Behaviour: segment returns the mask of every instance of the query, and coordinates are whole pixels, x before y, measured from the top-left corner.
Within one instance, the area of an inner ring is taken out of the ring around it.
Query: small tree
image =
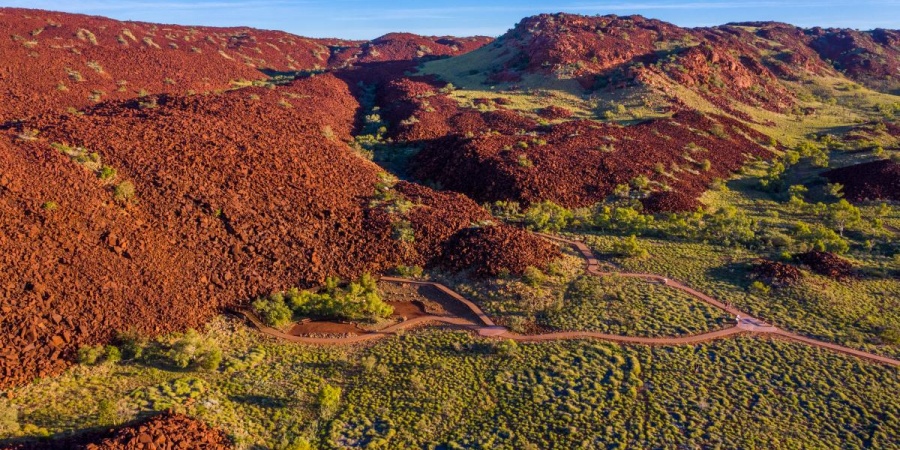
[[[317,397],[317,403],[321,416],[326,417],[332,415],[336,410],[340,402],[342,391],[340,387],[329,385],[331,384],[325,384],[321,389]]]
[[[792,206],[796,208],[801,208],[806,205],[804,197],[808,190],[807,186],[799,185],[791,185],[788,190],[789,198],[790,198],[789,203]]]
[[[648,191],[651,183],[650,179],[644,175],[640,175],[632,179],[630,183],[632,187],[643,195]]]
[[[643,258],[647,257],[649,253],[641,244],[637,239],[635,235],[632,235],[628,237],[617,241],[613,244],[612,249],[614,253],[620,256]]]
[[[260,316],[263,321],[268,325],[275,328],[281,328],[290,323],[293,315],[292,311],[285,303],[283,295],[279,293],[274,293],[267,297],[259,298],[252,303],[253,307]]]
[[[169,366],[181,369],[194,368],[201,368],[212,370],[217,369],[222,358],[221,350],[214,341],[201,335],[195,329],[189,329],[183,333],[174,333],[158,338],[146,352],[145,360],[154,361]]]
[[[106,361],[114,363],[120,361],[122,358],[122,354],[119,348],[113,345],[107,345],[104,350],[105,356]]]
[[[558,231],[566,227],[569,223],[573,216],[571,211],[550,201],[543,201],[532,205],[526,212],[524,218],[525,222],[530,229],[540,231]]]
[[[763,297],[769,295],[771,288],[760,281],[755,281],[749,286],[748,291],[753,295]]]
[[[826,185],[826,192],[830,195],[839,199],[844,197],[843,191],[844,187],[841,183],[830,183]]]
[[[630,197],[631,189],[627,184],[619,184],[614,188],[613,195],[619,198],[626,199]]]
[[[840,201],[829,206],[827,219],[833,226],[837,228],[842,239],[845,227],[854,225],[861,220],[861,213],[859,209],[851,204],[846,199],[841,199]]]

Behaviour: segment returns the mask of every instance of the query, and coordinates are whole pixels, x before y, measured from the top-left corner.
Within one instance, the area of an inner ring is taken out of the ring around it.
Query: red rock
[[[62,348],[65,344],[65,342],[62,337],[58,336],[59,335],[54,335],[51,339],[51,344],[59,348]]]

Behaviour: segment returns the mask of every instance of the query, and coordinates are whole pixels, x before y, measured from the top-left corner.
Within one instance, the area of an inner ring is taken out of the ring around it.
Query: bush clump
[[[19,420],[19,415],[18,408],[10,403],[5,399],[0,399],[0,438],[11,435],[19,431],[20,427]]]
[[[190,329],[183,333],[174,333],[158,338],[154,343],[144,350],[143,360],[180,369],[197,368],[208,370],[217,370],[222,360],[222,351],[212,339],[203,336],[194,329]]]
[[[127,203],[131,201],[135,196],[136,191],[133,183],[129,180],[125,180],[114,187],[114,197],[117,202],[123,203]]]
[[[573,216],[571,211],[550,201],[543,201],[532,205],[526,210],[524,218],[525,223],[529,229],[540,231],[559,231],[567,227]]]
[[[649,253],[638,240],[635,235],[630,235],[629,237],[617,240],[612,246],[613,253],[619,256],[634,258],[645,258],[649,256]]]
[[[252,305],[267,324],[274,327],[282,327],[291,321],[294,315],[327,319],[360,320],[371,321],[388,317],[393,313],[393,308],[382,300],[375,278],[368,274],[363,274],[357,281],[342,285],[337,277],[326,278],[326,285],[318,290],[301,290],[294,288],[284,292],[274,293],[264,298],[257,299]]]
[[[252,304],[253,308],[264,322],[268,325],[277,328],[282,328],[289,324],[292,320],[293,312],[287,305],[284,300],[284,295],[280,293],[274,293],[269,296],[256,299]]]
[[[94,365],[100,362],[105,353],[104,347],[100,345],[95,345],[93,346],[83,346],[77,350],[77,362],[84,365]]]

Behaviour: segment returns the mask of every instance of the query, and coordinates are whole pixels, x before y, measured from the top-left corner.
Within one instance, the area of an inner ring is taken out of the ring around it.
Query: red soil
[[[771,283],[779,285],[786,284],[794,284],[802,279],[803,273],[795,266],[774,261],[762,259],[756,262],[753,266],[751,273],[754,277],[763,279]]]
[[[409,319],[426,316],[425,306],[421,301],[416,300],[412,301],[398,301],[386,302],[395,309],[393,316]]]
[[[392,238],[391,217],[369,205],[380,168],[354,154],[342,141],[349,140],[358,105],[345,83],[331,75],[320,75],[274,89],[254,88],[206,96],[160,96],[156,108],[141,109],[136,101],[100,104],[81,115],[44,114],[0,136],[0,286],[3,312],[0,322],[0,388],[60,372],[81,344],[107,341],[118,331],[132,330],[150,335],[201,326],[224,306],[238,304],[264,293],[295,285],[306,287],[322,283],[329,274],[351,279],[363,272],[379,273],[409,261],[404,244]],[[488,215],[460,195],[436,193],[410,184],[403,190],[420,203],[421,256],[458,230]],[[113,201],[112,186],[50,146],[54,142],[85,146],[118,171],[116,181],[131,180],[136,188],[136,201],[122,206]],[[13,137],[25,129],[40,130],[38,140],[21,140]],[[55,209],[40,207],[51,200],[59,206]],[[505,254],[501,246],[490,251]]]
[[[200,421],[183,415],[172,413],[164,413],[141,422],[128,425],[106,432],[25,444],[14,444],[0,447],[7,450],[39,450],[62,449],[93,450],[165,450],[174,449],[223,450],[235,448],[223,431],[212,428]]]
[[[496,276],[506,271],[512,274],[522,274],[528,266],[544,269],[548,263],[560,256],[559,249],[545,240],[519,229],[510,227],[489,226],[485,227],[468,228],[456,234],[447,243],[440,264],[444,268],[455,271],[471,270],[474,276]],[[506,252],[497,252],[496,248],[508,248]]]
[[[829,252],[813,251],[796,255],[795,258],[801,263],[808,266],[816,273],[837,279],[844,279],[853,275],[853,267],[850,262]]]
[[[832,183],[838,183],[844,186],[843,192],[848,200],[858,202],[869,200],[885,200],[900,201],[900,164],[889,160],[880,160],[831,170],[822,175]]]
[[[162,97],[158,109],[135,109],[132,104],[103,104],[81,116],[43,116],[27,126],[41,130],[41,140],[9,143],[0,148],[2,207],[0,254],[4,314],[0,318],[1,386],[59,371],[81,343],[107,340],[116,332],[128,329],[153,334],[200,326],[224,305],[234,304],[286,286],[320,284],[329,273],[348,278],[365,271],[376,273],[396,265],[400,255],[387,218],[366,208],[377,177],[378,168],[352,154],[338,139],[348,138],[357,104],[342,81],[321,75],[278,90],[235,91],[220,96]],[[137,201],[125,207],[113,203],[111,187],[49,146],[52,141],[86,146],[118,171],[118,180],[133,180]],[[60,205],[53,211],[40,208],[48,200]],[[283,98],[295,102],[293,109],[277,105]],[[331,127],[335,141],[323,138],[324,128]],[[300,96],[300,102],[283,94]],[[260,100],[247,98],[252,91]]]
[[[560,107],[556,106],[550,106],[541,109],[537,112],[539,116],[545,119],[552,120],[568,118],[572,116],[573,112],[565,108]]]
[[[645,200],[645,206],[652,211],[694,209],[697,199],[713,178],[723,178],[741,166],[749,155],[768,156],[770,152],[756,143],[763,138],[733,120],[722,117],[713,118],[690,112],[677,113],[671,120],[658,120],[627,127],[582,121],[574,121],[548,127],[525,128],[537,135],[531,136],[501,134],[468,138],[452,136],[432,141],[413,159],[412,173],[420,179],[437,181],[445,188],[461,192],[480,202],[514,199],[528,203],[541,200],[550,200],[569,207],[585,206],[606,199],[618,184],[627,184],[639,174],[670,186],[672,191],[668,193],[660,192]],[[724,138],[703,132],[720,126],[730,137]],[[699,162],[710,159],[710,171],[702,171]],[[521,164],[522,154],[534,165],[530,168]],[[654,169],[661,163],[665,173],[659,173]],[[693,151],[687,147],[691,142],[696,146]]]
[[[298,323],[291,327],[289,334],[294,336],[315,335],[344,335],[353,333],[357,334],[366,332],[354,323],[342,323],[330,321],[309,321]]]
[[[746,22],[723,27],[732,30],[740,26],[745,26],[757,28],[754,35],[760,39],[747,39],[760,50],[772,54],[773,56],[763,58],[764,63],[780,78],[797,81],[810,74],[823,75],[833,75],[834,71],[829,63],[823,60],[817,52],[809,46],[811,38],[805,30],[789,24],[774,22]],[[740,29],[745,33],[749,33],[745,30]]]
[[[409,77],[395,79],[385,83],[380,89],[376,104],[383,105],[381,116],[389,122],[392,137],[397,140],[414,142],[433,139],[455,134],[480,133],[490,130],[511,134],[519,130],[536,126],[536,122],[513,111],[503,109],[484,113],[471,109],[460,108],[457,101],[438,92],[447,84],[432,77]]]
[[[511,273],[520,273],[528,266],[544,267],[560,254],[530,234],[504,224],[494,226],[471,228],[477,223],[491,221],[492,216],[474,202],[462,194],[451,192],[437,192],[417,184],[400,181],[394,188],[416,205],[408,215],[417,239],[414,244],[417,254],[413,262],[427,267],[437,266],[454,270],[468,270],[474,268],[477,275],[497,274],[505,270]]]
[[[396,184],[395,189],[407,199],[418,206],[411,210],[408,216],[414,230],[416,255],[408,262],[415,265],[426,266],[432,266],[434,261],[440,259],[444,249],[444,243],[461,229],[467,228],[474,223],[491,219],[491,215],[473,201],[461,194],[450,192],[437,192],[417,184],[401,181]]]
[[[604,199],[615,187],[641,175],[672,187],[642,199],[649,210],[690,210],[710,180],[736,170],[748,155],[769,156],[756,142],[763,138],[731,119],[681,111],[672,118],[625,127],[579,121],[544,127],[506,108],[486,113],[464,108],[438,92],[445,84],[429,77],[403,77],[422,58],[463,53],[491,41],[486,38],[463,39],[393,34],[368,42],[305,39],[285,33],[241,28],[178,27],[4,7],[0,13],[0,68],[0,124],[0,299],[0,389],[63,370],[79,345],[108,341],[118,331],[132,330],[150,335],[200,326],[222,308],[286,286],[320,284],[328,274],[350,279],[365,271],[378,273],[402,263],[471,270],[478,274],[519,273],[529,265],[542,267],[559,251],[522,231],[503,226],[470,228],[491,218],[469,198],[400,182],[396,190],[417,205],[408,215],[417,239],[411,246],[392,239],[392,217],[369,204],[380,169],[353,154],[346,145],[362,109],[353,95],[359,81],[379,86],[376,100],[390,126],[390,138],[425,146],[413,163],[414,174],[482,201],[550,199],[567,206],[583,206]],[[585,86],[637,61],[648,65],[628,70],[634,81],[650,83],[661,75],[691,87],[737,116],[724,98],[778,110],[791,102],[773,83],[778,64],[754,54],[753,48],[775,50],[738,27],[688,30],[644,18],[558,16],[527,18],[501,42],[519,56],[498,71],[514,77],[528,70],[577,77]],[[55,142],[86,146],[118,171],[115,183],[130,179],[136,187],[136,200],[124,206],[113,201],[113,186],[49,146]],[[799,63],[821,70],[803,37],[788,27],[771,25],[754,32],[784,45],[783,65]],[[262,70],[308,70],[322,68],[346,68],[272,89],[253,88],[224,92],[232,80],[263,80]],[[872,42],[892,42],[894,33],[875,31]],[[659,53],[659,42],[672,44],[674,59]],[[690,38],[701,46],[679,49],[676,41]],[[702,159],[710,159],[711,171],[699,170]],[[139,91],[162,95],[136,100]],[[720,136],[703,132],[719,126]],[[522,154],[534,167],[519,164]],[[62,114],[69,107],[86,111]],[[679,64],[695,74],[682,75]],[[211,95],[182,95],[191,90]],[[735,59],[732,50],[750,57]]]
[[[153,418],[142,424],[126,427],[119,430],[112,437],[99,442],[86,445],[86,450],[96,450],[161,449],[170,449],[186,448],[212,450],[233,448],[232,444],[226,437],[224,431],[213,429],[200,421],[185,416],[174,414],[164,414]]]
[[[572,122],[546,127],[514,111],[503,109],[487,112],[459,107],[456,101],[439,92],[446,84],[429,77],[409,77],[385,81],[378,91],[377,104],[382,105],[381,116],[388,121],[392,139],[421,144],[425,148],[411,162],[411,174],[418,179],[438,183],[444,188],[463,193],[480,202],[513,199],[528,202],[547,199],[569,206],[589,205],[607,197],[618,184],[628,183],[635,176],[643,174],[672,188],[669,193],[660,189],[642,201],[649,211],[672,211],[691,210],[698,206],[697,198],[713,178],[724,178],[742,165],[748,155],[769,156],[769,152],[755,143],[765,141],[762,135],[727,117],[706,117],[698,113],[680,112],[671,120],[657,120],[629,127],[602,125],[592,122]],[[654,167],[661,163],[669,173],[673,163],[679,167],[673,178],[656,173]],[[527,169],[519,164],[519,155],[526,155],[535,166]],[[711,159],[711,170],[703,172],[698,167],[702,159]],[[705,149],[696,153],[685,149],[691,143]],[[598,149],[611,147],[616,150],[607,154]],[[717,136],[704,132],[717,129],[721,131]],[[534,145],[537,140],[546,141],[547,145]],[[522,141],[529,145],[527,149],[518,147]],[[533,137],[522,136],[523,132],[537,135]]]
[[[823,29],[816,27],[807,32],[813,37],[809,45],[818,52],[822,58],[832,61],[835,67],[845,74],[874,88],[889,91],[900,88],[900,30],[892,30],[878,29],[870,31],[862,31],[846,29]]]

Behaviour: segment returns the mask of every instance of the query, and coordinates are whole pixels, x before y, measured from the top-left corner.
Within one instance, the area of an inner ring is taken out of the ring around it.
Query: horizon
[[[631,4],[619,1],[585,2],[573,1],[563,4],[548,2],[532,2],[525,6],[509,0],[485,4],[471,0],[463,0],[452,6],[421,6],[410,0],[387,2],[348,0],[325,2],[314,0],[295,1],[277,0],[169,0],[165,2],[95,0],[84,2],[35,0],[3,2],[0,6],[35,9],[108,17],[114,19],[191,26],[235,27],[240,26],[283,31],[311,38],[335,38],[369,40],[391,32],[408,32],[422,35],[447,36],[500,36],[523,18],[543,13],[567,13],[587,15],[639,15],[672,23],[684,27],[716,26],[732,22],[771,21],[783,22],[806,28],[815,26],[867,30],[877,28],[900,29],[900,0],[821,1],[801,0],[778,1],[764,0],[733,1],[715,0],[682,1],[652,0]]]

